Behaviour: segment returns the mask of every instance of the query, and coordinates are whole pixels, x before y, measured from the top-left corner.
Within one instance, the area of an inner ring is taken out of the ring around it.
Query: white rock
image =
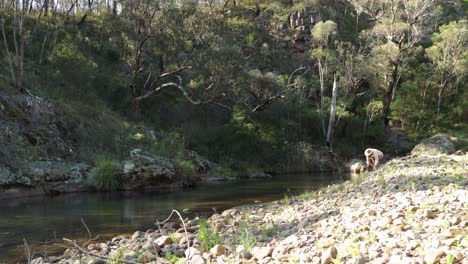
[[[210,253],[211,253],[216,256],[220,256],[224,254],[225,254],[225,250],[227,250],[221,245],[215,245],[214,247],[210,249]]]
[[[254,247],[251,251],[253,257],[259,260],[261,260],[272,255],[273,249],[273,248],[268,246],[266,247]]]
[[[162,247],[172,244],[173,242],[169,236],[162,236],[158,238],[153,242],[160,247]]]

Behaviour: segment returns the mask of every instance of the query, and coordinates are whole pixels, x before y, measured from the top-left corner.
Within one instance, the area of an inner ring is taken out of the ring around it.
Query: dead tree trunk
[[[325,82],[324,77],[325,73],[325,69],[322,65],[321,61],[319,59],[319,69],[320,89],[320,98],[319,113],[321,121],[322,129],[323,136],[326,136],[324,116],[323,111],[324,100]]]
[[[395,92],[395,90],[398,84],[399,80],[398,72],[399,68],[399,64],[398,60],[394,62],[393,61],[391,80],[388,87],[384,97],[383,116],[384,125],[387,127],[389,124],[389,117],[391,109],[391,103],[392,103]]]
[[[332,150],[333,138],[334,129],[335,125],[336,112],[337,96],[337,77],[335,73],[334,76],[333,86],[332,95],[332,99],[330,109],[330,114],[327,133],[326,143],[329,149]]]

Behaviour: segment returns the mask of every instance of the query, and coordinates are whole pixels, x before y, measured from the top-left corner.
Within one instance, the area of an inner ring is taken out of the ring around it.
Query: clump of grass
[[[386,182],[385,178],[383,174],[379,175],[379,176],[375,178],[375,182],[380,185],[383,186],[387,183]]]
[[[218,235],[216,231],[209,227],[206,219],[200,219],[199,231],[197,237],[197,239],[201,242],[202,248],[204,251],[208,251],[214,246],[222,243],[222,238]]]
[[[300,195],[299,198],[300,200],[305,201],[316,199],[319,197],[319,196],[316,191],[309,191],[311,192],[306,192]]]
[[[254,246],[256,242],[256,239],[254,234],[249,230],[247,222],[242,221],[239,225],[240,235],[240,236],[237,241],[237,244],[242,245],[243,245],[245,250],[248,251],[250,251]]]
[[[112,191],[116,190],[120,187],[120,183],[119,174],[121,171],[121,167],[117,162],[110,160],[99,160],[96,162],[96,166],[91,173],[89,180],[91,184],[99,190],[106,191]]]
[[[258,241],[265,241],[269,238],[275,236],[277,233],[278,235],[278,227],[273,220],[272,222],[271,220],[271,226],[269,227],[262,227],[261,230],[260,240]]]
[[[288,195],[286,194],[284,194],[284,197],[283,202],[285,207],[289,206],[290,204],[290,200]]]
[[[184,263],[184,259],[178,257],[169,251],[169,252],[166,253],[164,257],[167,260],[171,261],[171,262],[176,264],[180,264]]]

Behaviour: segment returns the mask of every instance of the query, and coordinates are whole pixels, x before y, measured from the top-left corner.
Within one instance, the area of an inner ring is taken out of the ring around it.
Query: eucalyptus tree
[[[370,58],[369,76],[374,85],[380,88],[384,91],[383,102],[383,112],[382,116],[385,125],[388,126],[392,102],[401,80],[401,68],[421,39],[428,34],[429,26],[431,22],[431,15],[438,1],[436,0],[349,0],[355,7],[357,11],[366,14],[374,24],[369,30],[365,30],[362,34],[370,49],[371,60]]]
[[[463,84],[464,86],[468,72],[468,20],[462,20],[458,22],[455,21],[439,27],[439,33],[434,33],[432,37],[433,45],[425,50],[433,65],[434,78],[436,79],[437,95],[437,117],[440,118],[440,110],[443,99],[451,95],[456,95],[460,93],[460,89],[464,89]]]
[[[330,20],[324,21],[326,22],[321,21],[316,24],[312,30],[312,38],[314,42],[314,48],[310,51],[310,55],[311,59],[317,62],[317,65],[320,83],[320,98],[317,104],[321,121],[323,133],[324,137],[328,138],[326,130],[324,114],[324,102],[326,85],[326,81],[330,72],[329,68],[335,59],[335,52],[333,48],[335,44],[335,37],[337,33],[337,24]]]
[[[210,31],[203,27],[210,21],[202,21],[198,20],[199,24],[193,22],[201,17],[197,15],[198,10],[196,5],[180,6],[165,1],[139,0],[127,0],[122,2],[121,23],[127,30],[122,31],[117,29],[115,33],[123,62],[127,65],[126,70],[132,101],[137,109],[140,103],[167,89],[177,89],[191,104],[202,104],[212,102],[216,96],[218,91],[215,82],[197,82],[197,80],[187,80],[186,77],[197,76],[191,72],[198,70],[190,64],[191,58],[199,49],[208,48],[208,43],[213,37]],[[197,88],[197,96],[194,96],[194,89],[188,88]],[[199,87],[201,83],[207,85],[203,88]],[[205,19],[212,19],[208,16],[204,16]]]

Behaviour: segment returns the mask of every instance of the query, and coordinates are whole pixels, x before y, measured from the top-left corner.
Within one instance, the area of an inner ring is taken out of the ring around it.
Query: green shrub
[[[178,160],[177,162],[176,160],[177,166],[177,167],[182,175],[194,175],[195,173],[195,167],[193,163],[191,161],[187,160]]]
[[[117,190],[120,186],[119,176],[118,175],[121,171],[121,167],[117,162],[110,160],[100,160],[96,162],[96,168],[92,172],[90,176],[90,183],[98,189],[104,191],[110,191]]]
[[[208,224],[206,219],[200,219],[200,224],[199,231],[197,237],[197,239],[201,242],[203,250],[205,251],[209,251],[214,246],[222,243],[222,238],[212,229],[208,227]]]
[[[162,156],[173,159],[183,159],[184,154],[185,150],[185,140],[181,135],[176,132],[169,133],[165,133],[159,141],[154,144],[153,149],[155,152]]]

